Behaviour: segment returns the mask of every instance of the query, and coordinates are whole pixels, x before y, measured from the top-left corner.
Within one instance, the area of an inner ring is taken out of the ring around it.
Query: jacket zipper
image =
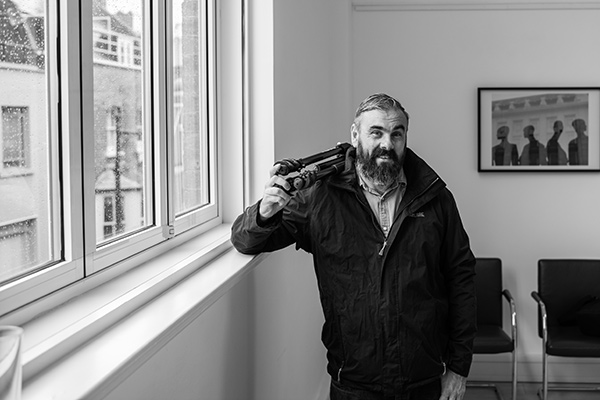
[[[342,330],[341,317],[338,316],[337,319],[338,327],[340,334],[340,342],[342,354],[342,358],[340,366],[337,373],[337,382],[341,384],[341,374],[343,369],[345,365],[346,353],[344,343],[344,341],[342,337]]]
[[[383,244],[378,254],[382,257],[384,255],[384,251],[387,246],[387,240],[388,239],[384,240]]]
[[[420,193],[412,199],[410,203],[407,204],[405,208],[407,209],[414,201],[428,191],[439,179],[440,178],[437,178],[432,182]],[[387,237],[386,237],[378,254],[381,257],[383,257],[385,249],[386,249],[387,245]],[[398,213],[393,223],[395,223],[398,218],[400,213]]]
[[[418,198],[430,189],[439,180],[439,176],[425,188],[419,195],[415,196],[415,198],[411,200],[411,202],[406,205],[406,209],[407,208]],[[378,254],[381,257],[383,257],[388,242],[387,239],[387,235]],[[358,196],[357,195],[358,201],[362,203],[362,202]],[[395,220],[400,216],[398,215],[397,214]],[[368,204],[367,207],[369,207]]]
[[[384,254],[385,249],[387,246],[387,237],[385,237],[381,248],[378,253],[378,254],[381,258]],[[370,211],[371,211],[370,207],[369,205],[364,203],[359,196],[355,193],[356,197],[359,202],[360,203]],[[375,220],[373,214],[372,217],[372,222],[376,228],[380,230],[383,233],[380,226],[379,225]]]
[[[341,373],[343,368],[345,364],[345,361],[342,361],[342,363],[338,371],[337,376],[337,382],[340,383],[341,383]]]

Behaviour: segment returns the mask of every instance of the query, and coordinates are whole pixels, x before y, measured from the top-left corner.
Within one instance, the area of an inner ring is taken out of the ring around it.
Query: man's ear
[[[358,134],[359,136],[358,128],[354,122],[351,126],[351,140],[352,146],[356,148],[358,144]]]

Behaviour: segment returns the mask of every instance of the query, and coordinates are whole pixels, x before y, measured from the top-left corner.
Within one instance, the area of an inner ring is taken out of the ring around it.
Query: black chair
[[[475,279],[477,300],[477,322],[478,332],[474,342],[474,354],[487,354],[512,353],[512,399],[516,400],[517,386],[517,327],[515,302],[509,290],[503,289],[502,272],[502,264],[499,258],[476,258],[476,275]],[[508,301],[511,315],[511,329],[510,336],[503,330],[503,297]],[[501,400],[502,396],[495,384],[487,383],[468,383],[467,387],[493,388]]]
[[[538,334],[542,338],[543,352],[543,385],[538,395],[543,399],[547,399],[548,390],[600,390],[600,387],[579,387],[555,386],[548,388],[548,356],[577,357],[600,357],[600,337],[586,335],[581,332],[578,326],[565,326],[559,322],[586,295],[600,296],[600,260],[550,259],[538,260],[538,290],[531,293],[532,297],[538,302]]]

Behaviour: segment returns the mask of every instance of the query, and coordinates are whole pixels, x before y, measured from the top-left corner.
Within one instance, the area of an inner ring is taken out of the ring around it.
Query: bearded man
[[[343,173],[320,180],[312,187],[290,194],[290,184],[278,174],[279,164],[273,167],[261,200],[248,208],[235,221],[232,230],[232,242],[238,251],[247,254],[275,251],[292,244],[312,254],[325,321],[321,338],[327,350],[327,370],[331,377],[330,400],[378,400],[391,399],[414,400],[461,400],[472,360],[472,348],[476,330],[476,306],[474,280],[474,259],[454,198],[438,174],[407,146],[409,114],[396,99],[381,93],[369,96],[358,107],[351,129],[352,146],[346,154],[346,169]]]

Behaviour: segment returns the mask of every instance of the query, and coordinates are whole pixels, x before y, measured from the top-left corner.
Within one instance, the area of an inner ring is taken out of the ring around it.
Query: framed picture
[[[478,172],[509,171],[600,171],[600,88],[586,88],[582,87],[568,88],[563,87],[551,88],[496,88],[478,88]]]

